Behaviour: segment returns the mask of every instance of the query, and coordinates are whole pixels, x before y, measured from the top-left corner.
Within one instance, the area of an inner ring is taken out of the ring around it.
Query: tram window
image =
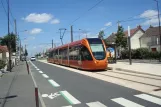
[[[62,52],[63,61],[64,60],[68,59],[67,58],[67,49],[64,49]]]
[[[51,54],[53,53],[52,50],[49,54],[49,58],[52,58],[53,55]]]
[[[74,47],[70,47],[69,50],[69,59],[72,60],[73,60],[73,54],[72,56],[73,48]]]
[[[84,60],[89,60],[89,61],[93,60],[91,55],[88,49],[84,46],[81,47],[81,53],[80,51],[81,57],[81,59]]]

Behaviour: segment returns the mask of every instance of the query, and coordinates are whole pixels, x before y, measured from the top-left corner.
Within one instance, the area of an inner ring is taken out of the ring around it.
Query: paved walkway
[[[109,64],[108,68],[109,67],[112,67],[114,71],[115,70],[120,70],[132,72],[143,73],[147,73],[148,74],[161,76],[161,64],[155,64],[141,63],[132,63],[132,65],[128,65],[130,64],[127,62],[118,62],[115,64]]]
[[[1,100],[0,107],[35,107],[35,97],[34,88],[34,84],[30,75],[28,75],[26,67],[25,62],[22,62],[19,64],[20,65],[13,68],[13,72],[9,73],[6,74],[1,77],[3,78],[0,78],[0,94]]]

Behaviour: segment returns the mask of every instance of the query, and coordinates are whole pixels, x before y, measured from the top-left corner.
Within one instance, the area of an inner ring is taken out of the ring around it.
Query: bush
[[[0,69],[3,69],[4,68],[6,64],[5,65],[5,61],[1,60],[0,61]]]
[[[137,50],[136,48],[136,53],[133,55],[137,57],[135,58],[142,59],[147,59],[149,55],[149,50],[146,48],[138,48]]]
[[[140,48],[136,49],[132,49],[131,51],[131,55],[132,59],[157,59],[161,58],[161,53],[157,52],[152,52],[150,51],[146,48]],[[128,59],[129,57],[129,51],[127,50],[125,50],[121,52],[122,58],[123,59]]]

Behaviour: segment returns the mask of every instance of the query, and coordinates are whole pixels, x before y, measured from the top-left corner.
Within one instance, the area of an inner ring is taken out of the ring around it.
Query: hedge
[[[161,57],[161,53],[157,52],[154,52],[150,51],[146,48],[140,48],[136,49],[132,49],[131,51],[131,55],[132,59],[160,59]],[[128,59],[129,57],[129,51],[127,50],[123,50],[121,53],[121,58],[124,59]]]
[[[4,68],[6,64],[5,65],[5,61],[1,60],[0,61],[0,69],[3,69]]]

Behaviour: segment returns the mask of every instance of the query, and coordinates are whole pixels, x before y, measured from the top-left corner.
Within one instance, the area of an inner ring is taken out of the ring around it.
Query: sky
[[[130,26],[130,28],[134,28],[140,24],[145,31],[150,25],[150,24],[154,26],[158,26],[157,11],[156,2],[153,0],[10,0],[10,32],[15,32],[14,25],[14,18],[17,22],[17,31],[20,37],[23,46],[26,44],[29,54],[29,55],[33,55],[44,50],[51,48],[52,38],[56,46],[61,45],[60,36],[60,29],[66,29],[65,33],[63,37],[63,43],[69,43],[71,39],[70,38],[70,26],[73,25],[73,31],[74,41],[87,37],[97,37],[97,35],[100,30],[104,30],[106,39],[112,32],[117,32],[117,22],[121,20],[120,24],[124,27],[124,30],[127,30],[128,26]],[[0,0],[0,38],[7,34],[7,17],[4,9],[7,9],[7,5],[6,0]],[[159,8],[161,12],[161,0],[157,0],[159,1]],[[2,2],[4,7],[3,9]]]

